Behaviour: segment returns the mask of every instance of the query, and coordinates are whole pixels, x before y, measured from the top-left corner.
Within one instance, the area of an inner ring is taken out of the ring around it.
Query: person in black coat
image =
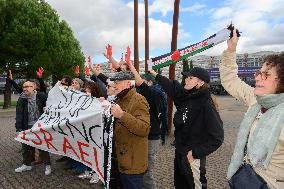
[[[47,95],[42,92],[36,90],[36,86],[34,82],[29,80],[23,83],[23,92],[20,96],[17,102],[16,111],[16,131],[19,132],[29,129],[33,126],[44,111],[44,107],[46,106]],[[32,160],[32,151],[34,151],[34,148],[26,144],[22,144],[23,154],[23,164],[19,168],[15,169],[15,172],[22,172],[31,170],[32,168],[31,164]],[[45,164],[45,175],[49,175],[51,172],[51,165],[49,153],[45,151],[40,150],[40,154],[42,154],[43,160]]]
[[[47,87],[44,82],[43,78],[43,70],[41,67],[42,71],[42,72],[38,72],[37,70],[37,80],[30,80],[28,81],[34,82],[36,86],[36,90],[45,93],[43,94],[47,94]],[[17,92],[18,94],[23,95],[23,89],[14,81],[13,76],[11,70],[9,70],[8,78],[7,78],[8,80]],[[32,161],[34,165],[43,163],[43,159],[42,155],[44,154],[40,153],[39,154],[39,158],[36,162],[35,154],[35,150],[34,150],[30,153],[32,153]],[[22,149],[19,151],[21,152],[24,150]]]
[[[148,189],[155,189],[157,188],[153,173],[155,164],[154,157],[158,151],[160,144],[159,140],[165,139],[165,136],[167,128],[161,129],[161,124],[160,115],[162,111],[162,105],[164,96],[161,91],[154,88],[152,80],[151,81],[150,76],[154,78],[151,74],[145,74],[141,77],[132,64],[129,64],[129,68],[134,75],[135,79],[136,89],[139,93],[145,97],[150,107],[149,111],[150,115],[150,131],[148,137],[148,167],[147,171],[144,176],[143,184],[143,188]]]
[[[159,85],[161,85],[166,94],[172,98],[177,110],[175,113],[173,121],[175,129],[175,149],[174,172],[174,184],[176,189],[184,189],[207,188],[207,181],[205,176],[206,170],[205,168],[206,156],[215,151],[222,145],[224,138],[223,124],[221,119],[212,100],[211,95],[208,89],[208,85],[210,80],[209,73],[204,69],[196,67],[187,72],[182,72],[183,75],[187,77],[185,81],[185,85],[183,87],[177,80],[170,80],[152,70],[150,72],[155,78]]]

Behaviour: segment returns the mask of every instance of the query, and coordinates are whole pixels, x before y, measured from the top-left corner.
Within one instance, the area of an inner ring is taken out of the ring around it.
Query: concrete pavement
[[[15,173],[14,169],[21,165],[22,157],[19,151],[22,145],[14,140],[15,132],[15,109],[6,111],[1,110],[0,115],[0,188],[7,189],[37,189],[62,188],[75,189],[94,188],[98,189],[102,188],[102,184],[92,185],[89,184],[88,180],[81,180],[77,178],[74,171],[62,169],[62,163],[56,163],[55,160],[60,157],[51,154],[52,160],[52,174],[48,176],[44,175],[44,165],[36,165],[31,172],[19,173]],[[234,146],[239,125],[247,108],[232,97],[226,96],[217,97],[221,109],[220,114],[224,122],[225,138],[224,144],[215,152],[207,158],[207,169],[208,189],[221,189],[228,188],[226,177],[226,172]],[[174,188],[173,183],[173,169],[174,147],[169,144],[174,140],[170,135],[165,146],[161,146],[156,157],[156,162],[154,174],[157,185],[159,189],[170,189]]]

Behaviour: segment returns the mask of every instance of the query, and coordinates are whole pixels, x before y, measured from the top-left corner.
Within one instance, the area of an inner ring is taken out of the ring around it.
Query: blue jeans
[[[123,187],[123,189],[142,189],[143,183],[143,174],[129,174],[119,173],[120,175],[120,180]]]

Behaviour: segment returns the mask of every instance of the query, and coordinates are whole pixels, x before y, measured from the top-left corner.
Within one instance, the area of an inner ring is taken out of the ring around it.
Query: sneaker
[[[98,183],[99,179],[98,175],[94,172],[90,181],[91,184],[95,184]]]
[[[85,179],[91,179],[92,177],[92,173],[89,171],[85,171],[85,172],[79,175],[78,174],[78,178]]]
[[[50,165],[46,165],[45,168],[45,175],[47,175],[51,174],[51,166]]]
[[[20,172],[29,171],[32,169],[32,166],[28,166],[24,164],[22,166],[16,169],[15,168],[15,172],[20,173]]]

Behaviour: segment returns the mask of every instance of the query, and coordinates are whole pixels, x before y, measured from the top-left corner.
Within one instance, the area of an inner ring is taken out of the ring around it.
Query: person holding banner
[[[227,49],[223,52],[220,67],[220,76],[223,87],[234,97],[243,102],[249,107],[242,122],[241,123],[235,147],[228,170],[227,177],[231,186],[235,188],[260,188],[256,186],[252,186],[253,178],[246,175],[241,177],[242,170],[257,176],[253,177],[262,185],[262,188],[284,189],[284,53],[276,55],[270,55],[264,58],[263,64],[260,70],[255,73],[255,79],[256,83],[254,88],[250,86],[240,79],[237,74],[238,68],[236,61],[236,50],[239,39],[235,29],[232,38],[227,41]]]
[[[82,90],[84,86],[84,82],[80,79],[78,78],[74,78],[76,79],[73,79],[71,87],[72,87],[72,89],[79,91],[81,91]]]
[[[65,77],[64,75],[60,82],[60,86],[61,85],[66,89],[68,89],[72,84],[72,79],[69,75],[65,75]]]
[[[84,172],[78,175],[78,178],[85,179],[90,179],[90,183],[93,184],[98,183],[99,179],[99,176],[92,170],[85,165],[81,163],[77,162],[77,166],[76,169]],[[91,81],[85,80],[84,88],[85,94],[91,97],[99,98],[104,96],[98,84],[98,83]],[[104,101],[99,101],[103,104]]]
[[[117,159],[120,179],[123,188],[128,189],[142,189],[143,183],[143,176],[147,169],[148,149],[148,136],[150,128],[150,122],[149,105],[144,97],[136,92],[135,88],[133,88],[131,82],[134,78],[134,75],[130,72],[120,71],[122,72],[116,72],[114,76],[109,79],[114,82],[114,91],[117,99],[116,102],[111,105],[111,112],[116,119],[114,128],[115,146],[115,151]]]
[[[149,71],[155,78],[159,85],[161,85],[167,95],[173,99],[177,110],[175,113],[173,121],[175,128],[175,148],[174,171],[174,184],[176,189],[182,189],[207,188],[207,181],[205,176],[206,170],[205,166],[206,164],[206,156],[215,151],[222,145],[224,137],[223,124],[221,119],[211,98],[211,95],[208,89],[208,85],[210,80],[209,73],[204,69],[196,67],[187,72],[181,72],[186,77],[184,86],[175,80],[171,80],[157,73],[153,70]]]
[[[69,87],[74,90],[81,91],[83,89],[84,83],[81,79],[77,78],[73,79],[70,86],[70,80],[69,76],[64,76],[60,82],[61,85],[66,89],[70,88]],[[62,157],[56,160],[58,162],[62,162],[67,161],[65,165],[65,168],[68,169],[72,169],[77,167],[78,163],[76,161],[69,158],[65,156]]]
[[[97,98],[104,97],[104,95],[98,83],[91,81],[85,81],[84,88],[85,91],[88,96],[96,97]]]
[[[30,81],[26,81],[23,85],[23,92],[19,98],[17,102],[16,111],[16,131],[18,132],[26,130],[31,128],[36,122],[40,116],[44,112],[44,108],[46,105],[47,96],[43,93],[36,90],[36,86],[34,82]],[[31,152],[34,151],[34,148],[26,144],[22,144],[23,154],[22,152],[23,158],[23,164],[19,168],[15,169],[15,172],[21,172],[28,171],[32,169],[31,163],[32,161]],[[45,151],[39,150],[42,155],[43,160],[45,164],[45,175],[49,175],[51,172],[51,166],[50,157],[49,153]]]

